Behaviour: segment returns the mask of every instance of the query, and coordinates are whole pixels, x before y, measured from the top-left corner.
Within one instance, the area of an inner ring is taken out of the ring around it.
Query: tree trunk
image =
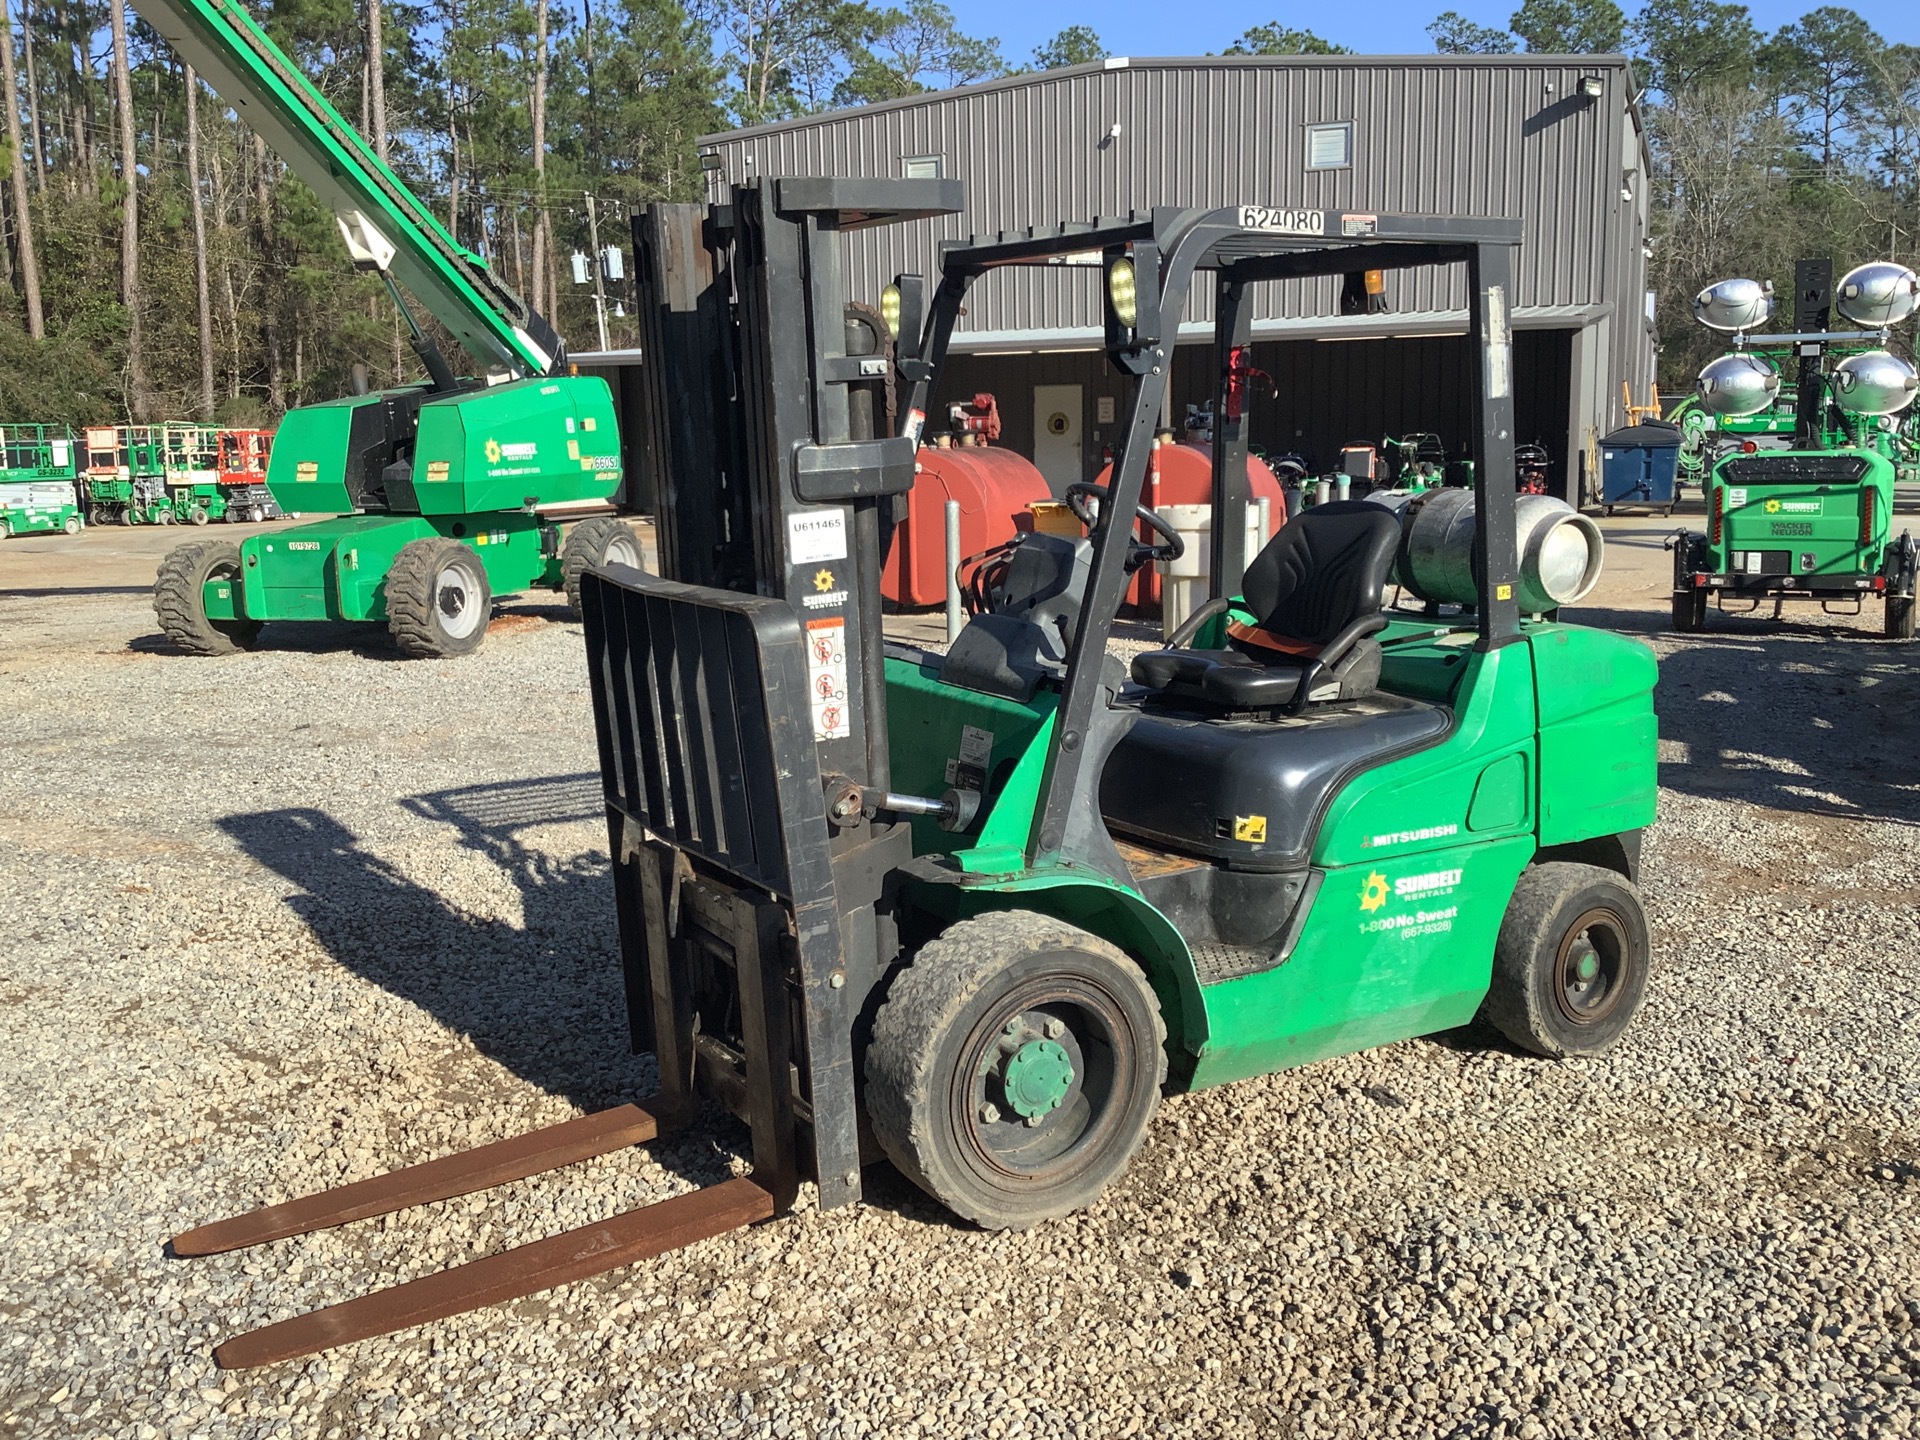
[[[208,253],[204,201],[202,193],[197,115],[197,78],[191,64],[184,67],[186,154],[194,244],[196,293],[201,375],[201,411],[203,419],[211,420],[216,405]]]
[[[16,242],[28,333],[35,341],[45,338],[45,326],[24,156],[17,82],[13,54],[10,8],[0,4],[0,88],[7,110],[7,133],[11,151],[11,192],[15,216]]]
[[[372,137],[375,153],[384,162],[390,162],[386,101],[384,89],[384,56],[382,0],[368,0],[366,39],[368,62],[367,78]]]
[[[134,420],[147,420],[149,400],[143,348],[138,240],[138,183],[135,128],[124,0],[110,0],[113,84],[118,113],[118,138],[121,178],[124,188],[121,243],[121,300],[128,313],[128,378],[130,407]]]
[[[29,116],[34,162],[36,194],[44,191],[46,179],[45,144],[45,133],[42,126],[39,91],[34,54],[33,31],[34,21],[30,0],[23,4],[22,27]]]
[[[552,244],[546,189],[546,119],[548,46],[549,0],[535,0],[535,61],[532,88],[532,142],[536,214],[532,240],[532,268],[536,276],[545,274],[545,261]],[[537,300],[534,308],[542,308]]]
[[[275,258],[268,151],[264,140],[256,134],[253,138],[255,181],[255,220],[264,281],[261,307],[263,339],[268,361],[268,406],[276,419],[286,411],[286,396],[280,331],[277,311],[275,278],[271,273]]]

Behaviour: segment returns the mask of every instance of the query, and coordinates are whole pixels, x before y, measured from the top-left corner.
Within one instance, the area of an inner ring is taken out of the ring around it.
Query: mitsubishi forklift
[[[752,1169],[722,1183],[238,1337],[215,1352],[223,1365],[260,1365],[532,1292],[787,1213],[808,1181],[822,1210],[860,1201],[866,1167],[886,1161],[956,1216],[985,1228],[1026,1228],[1094,1203],[1125,1174],[1165,1093],[1209,1087],[1486,1019],[1518,1047],[1551,1058],[1597,1055],[1620,1038],[1647,992],[1650,943],[1637,884],[1641,836],[1655,812],[1654,655],[1638,642],[1533,613],[1538,555],[1516,553],[1510,307],[1518,221],[1263,208],[1168,209],[982,237],[942,248],[936,287],[902,275],[873,306],[849,295],[843,267],[856,231],[960,210],[953,181],[767,178],[736,187],[725,205],[653,205],[635,229],[650,384],[642,425],[662,476],[658,576],[618,563],[591,568],[580,581],[632,1043],[658,1057],[659,1092],[639,1103],[186,1233],[174,1253],[210,1254],[460,1194],[645,1140],[722,1105],[748,1127]],[[1365,500],[1313,506],[1251,556],[1242,525],[1210,528],[1212,596],[1161,648],[1117,654],[1114,619],[1135,570],[1180,555],[1181,536],[1140,501],[1181,317],[1196,294],[1212,304],[1217,383],[1214,512],[1247,507],[1245,415],[1227,400],[1258,286],[1297,282],[1334,305],[1344,275],[1421,267],[1451,270],[1470,314],[1474,481],[1471,605],[1389,606],[1402,521]],[[944,654],[888,642],[882,628],[881,568],[957,322],[977,284],[1080,286],[1062,301],[1103,317],[1105,356],[1127,385],[1122,446],[1109,485],[1072,487],[1085,535],[1023,538],[991,598]]]

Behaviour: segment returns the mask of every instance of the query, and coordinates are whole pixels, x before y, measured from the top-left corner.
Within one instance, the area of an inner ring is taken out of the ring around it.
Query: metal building
[[[1648,210],[1647,152],[1624,56],[1314,56],[1123,59],[1018,77],[702,138],[712,200],[734,181],[754,175],[939,175],[966,181],[967,215],[850,235],[850,272],[874,298],[898,271],[933,272],[939,239],[1164,206],[1247,204],[1337,210],[1521,216],[1527,229],[1514,294],[1519,442],[1540,441],[1561,462],[1553,482],[1565,494],[1591,469],[1596,436],[1622,421],[1622,381],[1641,399],[1653,380],[1652,302],[1645,289]],[[1320,473],[1343,444],[1424,429],[1464,446],[1466,423],[1460,376],[1467,361],[1464,278],[1451,272],[1388,280],[1387,313],[1340,315],[1338,282],[1270,288],[1254,318],[1255,363],[1274,378],[1279,396],[1255,399],[1251,443],[1269,453],[1299,452]],[[1114,431],[1116,386],[1100,355],[1099,268],[1090,265],[1068,285],[1036,286],[1028,275],[997,275],[975,287],[944,385],[951,398],[989,389],[999,395],[1008,443],[1032,456],[1056,487],[1097,472]],[[1182,333],[1197,343],[1176,358],[1173,420],[1213,392],[1204,309],[1194,309]]]

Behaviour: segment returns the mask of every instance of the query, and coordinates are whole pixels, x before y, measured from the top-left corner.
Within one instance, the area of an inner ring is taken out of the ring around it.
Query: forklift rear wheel
[[[398,552],[386,578],[386,603],[390,632],[400,652],[414,659],[463,655],[477,649],[484,639],[491,612],[491,592],[484,565],[470,548],[456,540],[440,538],[412,541]]]
[[[562,549],[562,574],[564,591],[571,615],[577,619],[580,614],[579,590],[581,577],[587,569],[613,563],[643,569],[643,554],[638,536],[628,524],[605,517],[596,517],[579,522],[568,535]]]
[[[1913,640],[1916,634],[1916,598],[1910,595],[1904,597],[1889,595],[1885,601],[1884,634],[1888,639]]]
[[[1706,591],[1698,589],[1674,590],[1672,597],[1672,629],[1681,632],[1690,633],[1702,630],[1705,625],[1709,598]]]
[[[206,614],[203,591],[209,581],[225,578],[239,591],[242,560],[239,546],[224,542],[199,542],[177,546],[161,563],[154,586],[153,605],[163,631],[176,647],[190,654],[223,655],[253,648],[262,627],[258,620],[215,620]]]
[[[1639,894],[1631,882],[1614,871],[1592,865],[1556,861],[1533,866],[1520,877],[1496,942],[1492,982],[1481,1013],[1513,1043],[1548,1058],[1588,1056],[1603,1052],[1621,1036],[1643,1002],[1649,972],[1650,936]]]
[[[1156,996],[1138,965],[1114,945],[1062,921],[1029,911],[1004,911],[960,921],[925,946],[895,978],[876,1016],[865,1062],[867,1109],[876,1138],[895,1165],[924,1191],[963,1218],[990,1229],[1022,1229],[1091,1204],[1120,1176],[1144,1141],[1166,1073],[1165,1030]]]

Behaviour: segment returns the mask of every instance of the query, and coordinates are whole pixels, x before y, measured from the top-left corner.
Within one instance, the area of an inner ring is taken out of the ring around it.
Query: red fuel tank
[[[1211,503],[1212,450],[1209,441],[1191,439],[1180,442],[1164,439],[1154,444],[1140,502],[1151,509],[1175,505],[1206,505]],[[1257,503],[1263,496],[1270,501],[1270,526],[1274,532],[1285,522],[1286,508],[1281,486],[1273,471],[1257,455],[1246,458],[1251,500]],[[1155,608],[1160,604],[1160,578],[1155,567],[1149,566],[1136,573],[1128,589],[1125,602],[1145,610]],[[1106,466],[1095,482],[1104,486],[1111,482],[1112,465]]]
[[[988,444],[935,444],[919,450],[914,484],[908,494],[907,515],[896,528],[882,576],[883,594],[888,600],[907,608],[941,605],[946,600],[945,503],[951,499],[960,503],[960,559],[965,559],[1011,540],[1019,529],[1031,529],[1029,502],[1052,498],[1044,475],[1028,460],[1015,452]]]

